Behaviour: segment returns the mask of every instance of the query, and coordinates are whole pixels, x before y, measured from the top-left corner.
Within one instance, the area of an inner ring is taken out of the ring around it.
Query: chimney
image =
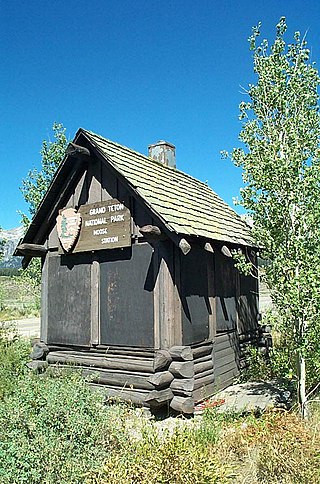
[[[148,154],[152,159],[172,168],[176,168],[175,146],[170,143],[166,141],[161,140],[156,143],[148,146]]]

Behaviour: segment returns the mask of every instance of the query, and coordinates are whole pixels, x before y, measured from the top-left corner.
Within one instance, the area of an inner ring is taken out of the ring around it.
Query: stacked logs
[[[92,351],[64,349],[60,348],[49,352],[47,359],[48,365],[57,365],[61,368],[67,368],[81,371],[82,375],[88,378],[89,385],[93,388],[99,388],[103,389],[108,397],[113,398],[117,398],[138,405],[150,407],[153,403],[153,401],[148,402],[148,397],[154,390],[161,389],[164,383],[159,381],[153,382],[152,378],[155,374],[154,357],[155,355],[153,351],[135,351],[131,349],[123,350],[100,349]],[[157,397],[160,403],[165,396],[161,393],[154,399],[154,406],[157,405]]]
[[[154,410],[164,406],[170,407],[174,412],[185,414],[192,414],[194,410],[194,402],[203,399],[203,389],[211,388],[214,380],[213,372],[212,345],[203,345],[193,349],[189,346],[174,346],[167,350],[136,350],[132,348],[111,348],[79,349],[63,347],[53,347],[47,348],[43,343],[39,343],[35,346],[31,356],[35,360],[29,364],[31,368],[35,361],[41,361],[41,365],[56,365],[60,368],[66,368],[80,372],[88,379],[88,383],[94,388],[103,388],[109,397],[122,399],[137,405],[147,406]]]
[[[194,401],[193,397],[194,383],[194,370],[193,353],[190,346],[173,346],[169,351],[172,358],[172,361],[169,367],[169,372],[173,375],[173,379],[170,385],[170,387],[173,393],[173,397],[170,403],[170,408],[176,412],[184,414],[192,414],[194,411]]]

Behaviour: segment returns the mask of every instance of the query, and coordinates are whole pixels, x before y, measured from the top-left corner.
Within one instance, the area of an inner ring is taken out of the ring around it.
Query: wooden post
[[[100,270],[100,265],[97,259],[93,259],[91,266],[91,344],[96,346],[99,342],[100,328],[100,296],[99,292]]]
[[[43,263],[42,269],[41,288],[41,311],[40,334],[40,338],[43,342],[47,343],[48,333],[48,281],[49,273],[48,269],[49,259],[50,255],[48,254],[45,259]]]

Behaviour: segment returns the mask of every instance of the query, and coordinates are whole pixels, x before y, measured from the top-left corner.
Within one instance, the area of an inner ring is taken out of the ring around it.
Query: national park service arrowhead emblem
[[[59,211],[59,214],[56,219],[57,223],[57,227],[58,237],[63,248],[67,253],[71,250],[75,243],[79,234],[81,225],[81,217],[80,213],[77,213],[75,209],[71,208],[66,208]]]

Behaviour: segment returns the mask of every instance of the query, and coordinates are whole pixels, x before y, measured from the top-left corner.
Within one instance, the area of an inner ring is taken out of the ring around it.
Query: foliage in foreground
[[[84,482],[84,477],[87,472],[101,466],[110,452],[118,447],[118,441],[121,437],[114,428],[115,412],[121,412],[121,407],[108,408],[104,405],[103,396],[92,392],[78,374],[66,374],[57,378],[52,375],[43,375],[39,376],[28,374],[16,382],[16,386],[7,397],[0,401],[0,423],[1,427],[0,444],[0,483],[7,483],[73,483]]]
[[[235,415],[222,416],[211,409],[203,417],[192,420],[177,419],[161,422],[150,421],[129,406],[105,404],[104,398],[100,393],[91,391],[79,374],[72,372],[32,374],[24,366],[29,348],[28,343],[16,337],[9,340],[4,329],[0,335],[0,357],[6,369],[0,375],[1,388],[0,403],[0,482],[4,484],[26,483],[31,484],[81,483],[94,484],[196,484],[236,482],[265,483],[297,483],[306,482],[313,484],[320,483],[320,444],[319,440],[320,410],[312,422],[305,422],[294,414],[267,413],[259,419],[251,415],[242,417]]]
[[[320,345],[318,336],[320,331],[320,204],[320,117],[318,88],[320,84],[320,77],[314,63],[310,61],[310,53],[305,39],[296,31],[293,41],[287,44],[285,40],[286,20],[282,17],[277,26],[276,37],[272,45],[265,39],[259,42],[260,24],[254,28],[249,40],[253,56],[253,67],[257,83],[248,85],[248,101],[240,104],[240,119],[242,123],[240,139],[245,147],[232,150],[231,160],[243,170],[244,187],[241,191],[241,204],[251,215],[254,223],[253,232],[262,249],[262,256],[270,262],[266,267],[266,280],[272,292],[272,298],[280,315],[281,331],[296,359],[296,375],[299,385],[299,401],[304,412],[306,401],[306,387],[310,389],[312,379],[320,370]]]
[[[20,188],[25,201],[28,204],[29,214],[20,213],[22,217],[22,223],[27,230],[29,226],[32,218],[35,214],[51,182],[53,177],[65,154],[68,142],[65,132],[67,131],[61,123],[54,123],[52,127],[53,135],[53,140],[43,140],[40,152],[41,156],[41,166],[40,170],[35,168],[29,171],[25,179],[22,180],[22,185]],[[27,269],[21,272],[21,276],[22,280],[37,288],[41,284],[41,261],[37,258],[33,258]]]

